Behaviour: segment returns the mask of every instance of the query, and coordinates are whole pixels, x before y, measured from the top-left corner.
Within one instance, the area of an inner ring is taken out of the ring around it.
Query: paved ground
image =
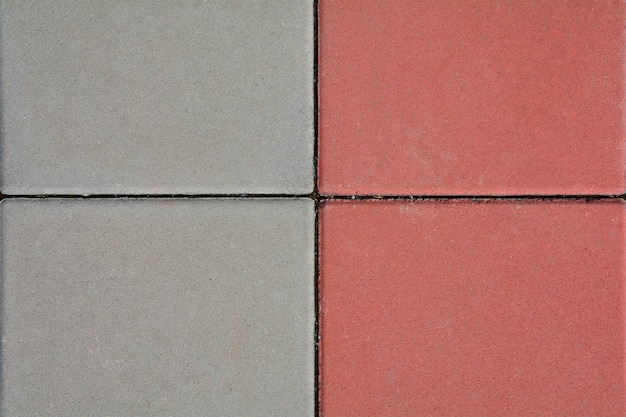
[[[0,296],[0,414],[10,416],[427,416],[626,416],[624,283],[625,273],[625,63],[626,5],[622,0],[533,2],[393,0],[211,0],[61,1],[0,0]]]

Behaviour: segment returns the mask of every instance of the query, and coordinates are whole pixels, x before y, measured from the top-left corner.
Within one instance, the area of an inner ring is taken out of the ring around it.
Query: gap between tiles
[[[319,8],[318,6],[319,0],[312,0],[313,14],[313,121],[313,190],[310,196],[314,201],[315,205],[314,232],[314,281],[313,285],[314,291],[314,379],[313,383],[314,391],[314,416],[321,417],[321,412],[320,399],[319,394],[321,389],[320,380],[320,371],[319,360],[320,356],[319,347],[321,335],[319,322],[320,314],[319,278],[320,266],[319,227],[321,202],[318,186],[318,175],[319,145],[318,141],[319,123],[319,101],[318,80],[319,58]]]
[[[86,195],[64,194],[40,194],[8,195],[0,194],[0,201],[6,199],[74,199],[78,200],[99,199],[226,199],[287,199],[308,198],[312,200],[318,205],[329,200],[368,201],[372,200],[391,201],[419,201],[474,200],[539,200],[543,201],[566,200],[582,200],[591,201],[595,200],[618,199],[626,200],[626,194],[614,195],[484,195],[362,195],[358,194],[346,195],[322,195],[315,192],[308,194],[94,194]]]

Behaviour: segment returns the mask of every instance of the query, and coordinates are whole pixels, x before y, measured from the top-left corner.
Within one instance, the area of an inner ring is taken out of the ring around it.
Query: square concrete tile
[[[314,210],[310,200],[8,200],[1,203],[2,251],[2,389],[0,408],[4,416],[312,416],[314,407]]]
[[[319,0],[319,186],[323,194],[452,195],[503,195],[620,194],[626,191],[625,113],[624,68],[626,64],[626,3],[620,0],[592,1],[552,0],[548,1],[440,0]]]
[[[44,2],[28,0],[3,0],[0,4],[0,56],[2,141],[1,188],[5,194],[270,193],[311,193],[313,186],[313,0],[265,0],[257,1],[229,0],[101,1],[97,0]]]
[[[601,417],[626,415],[624,354],[625,206],[620,202],[561,201],[557,202],[369,202],[326,203],[320,213],[321,410],[324,417],[371,416],[402,416],[533,417],[560,416]]]

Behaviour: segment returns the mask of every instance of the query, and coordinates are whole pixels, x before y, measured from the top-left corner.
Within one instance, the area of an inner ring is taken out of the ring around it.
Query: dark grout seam
[[[74,199],[78,200],[101,199],[204,199],[212,198],[231,199],[287,199],[308,198],[317,203],[332,200],[367,201],[371,200],[394,201],[392,200],[409,201],[470,200],[544,200],[548,201],[561,200],[584,200],[591,201],[596,200],[619,199],[626,200],[626,194],[614,195],[581,194],[573,195],[469,195],[361,195],[357,194],[351,195],[320,195],[316,185],[314,191],[308,194],[253,193],[235,194],[115,194],[90,194],[86,195],[74,194],[28,194],[12,195],[0,194],[0,200],[7,199]],[[317,182],[317,174],[315,179]]]
[[[320,289],[319,285],[320,265],[320,238],[319,233],[320,211],[320,207],[323,201],[320,197],[318,186],[319,136],[319,91],[318,87],[319,61],[318,51],[319,39],[319,27],[318,0],[312,0],[313,26],[313,140],[313,191],[309,196],[315,203],[314,240],[314,279],[313,283],[314,293],[314,416],[321,417],[320,396],[321,383],[320,380],[320,341],[321,337],[320,330]]]
[[[579,195],[320,195],[318,198],[323,201],[330,200],[369,201],[373,200],[390,201],[398,200],[401,201],[433,201],[456,200],[484,201],[485,200],[511,200],[515,201],[522,200],[543,200],[547,201],[562,200],[584,200],[588,201],[612,199],[619,199],[626,200],[626,194],[616,195],[588,195],[583,194]]]
[[[320,207],[323,202],[319,201],[315,201],[314,239],[314,279],[313,283],[314,291],[314,374],[314,415],[318,417],[321,416],[320,409],[320,391],[321,387],[320,374],[320,342],[321,338],[320,329],[320,288],[319,284],[320,268]]]
[[[90,194],[86,195],[74,194],[38,194],[8,195],[0,194],[0,200],[8,198],[23,199],[46,199],[50,198],[63,199],[114,199],[118,198],[137,199],[159,199],[178,198],[182,199],[207,198],[241,199],[246,198],[275,199],[312,198],[312,194],[284,194],[278,193],[274,194],[268,193],[252,193],[230,194],[212,194],[207,194]]]

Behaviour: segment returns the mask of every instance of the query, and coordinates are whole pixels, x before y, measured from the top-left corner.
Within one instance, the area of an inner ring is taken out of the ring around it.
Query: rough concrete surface
[[[67,0],[57,1],[1,0],[0,5],[0,58],[2,139],[1,190],[6,194],[304,193],[313,191],[313,7],[312,0],[197,0],[131,1]]]
[[[2,380],[1,413],[6,416],[312,416],[314,407],[314,231],[314,212],[311,200],[184,200],[180,199],[124,200],[24,200],[5,199],[0,209],[2,233]]]

